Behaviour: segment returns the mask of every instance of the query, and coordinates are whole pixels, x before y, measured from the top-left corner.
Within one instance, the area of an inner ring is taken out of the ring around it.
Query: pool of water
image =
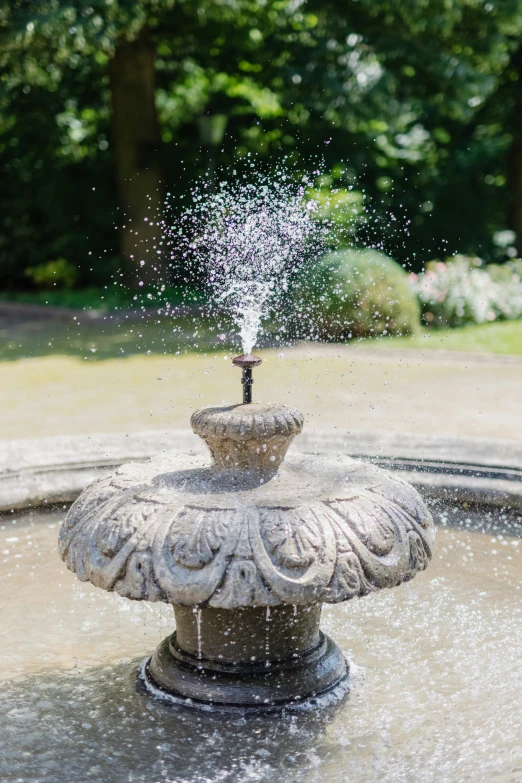
[[[428,570],[401,587],[324,609],[322,627],[341,645],[352,664],[351,692],[343,703],[319,711],[293,715],[245,717],[193,712],[154,701],[137,683],[137,666],[174,627],[172,610],[167,606],[131,602],[78,581],[58,559],[56,541],[63,510],[0,517],[0,590],[2,642],[0,649],[0,781],[23,783],[117,783],[129,781],[148,783],[235,783],[267,781],[310,783],[454,783],[458,781],[516,783],[522,780],[522,522],[516,515],[445,508],[434,510],[438,525],[436,557]]]

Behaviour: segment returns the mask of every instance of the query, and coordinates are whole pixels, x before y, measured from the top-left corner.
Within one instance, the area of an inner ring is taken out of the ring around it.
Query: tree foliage
[[[122,201],[115,170],[120,131],[114,121],[111,68],[120,49],[148,30],[155,53],[155,107],[160,135],[147,165],[156,165],[173,205],[207,164],[197,122],[204,112],[227,114],[228,122],[218,161],[224,167],[252,152],[263,166],[284,155],[308,170],[319,162],[332,173],[331,184],[363,193],[367,219],[359,224],[357,241],[379,247],[417,270],[431,257],[454,252],[477,253],[489,260],[499,257],[494,234],[510,225],[522,237],[522,72],[519,50],[522,16],[520,0],[340,0],[97,0],[1,0],[0,5],[0,278],[10,286],[29,285],[24,269],[64,259],[76,268],[76,285],[108,281],[120,266],[120,245],[116,229],[122,222]]]

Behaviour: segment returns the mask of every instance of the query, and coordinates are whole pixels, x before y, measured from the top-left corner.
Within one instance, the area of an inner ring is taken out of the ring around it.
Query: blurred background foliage
[[[372,249],[343,248],[323,256],[313,268],[307,278],[300,283],[295,294],[297,323],[295,329],[297,335],[310,339],[333,342],[383,335],[403,336],[417,332],[420,322],[420,309],[418,299],[403,268],[383,253]]]
[[[144,275],[137,263],[145,258],[150,280],[166,265],[154,219],[166,198],[172,221],[191,182],[206,171],[210,174],[253,153],[263,166],[275,166],[283,157],[298,170],[321,169],[329,173],[317,182],[316,199],[333,189],[340,217],[356,244],[376,248],[418,273],[429,259],[462,253],[500,264],[522,252],[522,1],[518,0],[123,0],[0,0],[0,283],[5,290],[98,287]],[[169,270],[163,279],[176,282]]]

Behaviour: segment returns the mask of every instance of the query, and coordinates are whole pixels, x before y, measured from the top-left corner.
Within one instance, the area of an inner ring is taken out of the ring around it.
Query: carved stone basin
[[[431,515],[416,490],[400,478],[370,464],[342,456],[292,455],[282,462],[292,439],[302,430],[303,418],[297,410],[286,405],[257,403],[201,409],[192,415],[192,428],[208,444],[212,458],[167,453],[144,463],[129,463],[88,487],[71,507],[60,533],[60,552],[67,565],[82,580],[134,600],[161,601],[174,605],[177,631],[163,642],[145,668],[144,676],[150,687],[196,705],[208,702],[230,707],[278,708],[338,688],[348,676],[348,667],[339,647],[319,630],[321,604],[340,602],[409,580],[429,563],[434,536]]]

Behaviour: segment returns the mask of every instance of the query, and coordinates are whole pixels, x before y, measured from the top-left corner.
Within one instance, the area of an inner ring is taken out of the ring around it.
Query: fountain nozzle
[[[258,366],[262,363],[262,359],[251,354],[243,354],[232,359],[232,363],[236,366],[242,368],[242,377],[241,382],[243,385],[243,404],[248,404],[252,402],[252,385],[254,384],[252,373],[253,368]]]

